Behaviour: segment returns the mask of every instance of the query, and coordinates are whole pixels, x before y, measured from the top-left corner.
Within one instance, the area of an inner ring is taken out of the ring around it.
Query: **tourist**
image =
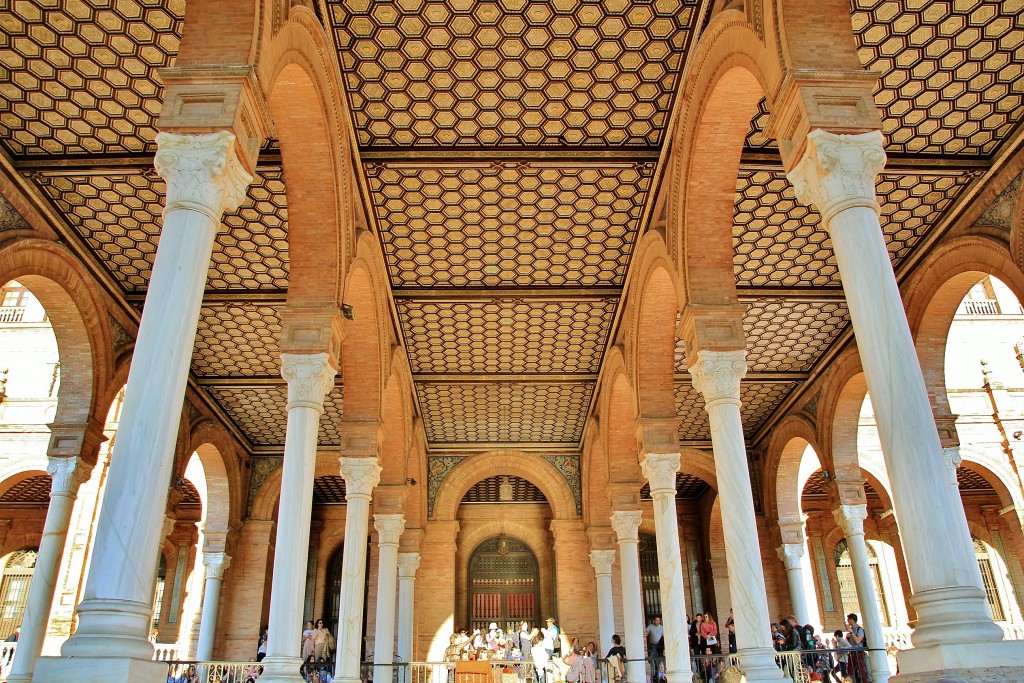
[[[621,639],[619,635],[613,634],[611,638],[612,646],[606,655],[606,659],[608,663],[609,677],[613,683],[619,681],[624,678],[626,658],[626,650],[621,644]]]
[[[551,655],[545,646],[543,637],[539,632],[533,639],[531,650],[531,656],[536,673],[535,680],[541,683],[546,683]]]
[[[737,652],[735,622],[733,614],[733,609],[729,609],[729,615],[725,624],[726,632],[728,640],[728,653],[733,654]]]
[[[664,655],[664,631],[660,617],[655,616],[645,630],[648,649],[648,657],[653,663]]]
[[[851,648],[848,659],[849,674],[853,677],[855,683],[869,683],[866,652],[867,644],[864,629],[858,625],[857,614],[851,613],[847,615],[847,629],[846,638]]]
[[[303,630],[301,637],[301,649],[303,660],[307,659],[315,654],[315,648],[314,637],[316,632],[315,630],[313,621],[306,621],[306,630]]]
[[[703,621],[703,615],[699,612],[690,624],[689,630],[690,650],[692,655],[698,655],[702,653],[702,649],[700,646],[700,627]]]
[[[268,625],[263,625],[258,641],[256,660],[258,662],[262,661],[265,657],[267,653],[268,633]]]
[[[325,625],[323,619],[316,620],[316,629],[313,637],[315,658],[318,659],[322,657],[326,659],[330,657],[330,653],[334,648],[334,639],[330,632]]]
[[[834,638],[833,647],[836,651],[832,668],[832,675],[837,679],[837,683],[842,683],[848,675],[848,661],[850,645],[844,636],[842,630],[835,630],[833,634]]]
[[[560,652],[561,648],[560,635],[560,630],[553,617],[547,617],[546,622],[547,626],[540,631],[543,639],[543,646],[548,655],[549,660],[554,656],[556,652]]]
[[[333,673],[330,666],[325,658],[321,657],[317,663],[317,670],[319,674],[320,683],[333,683]]]
[[[702,642],[702,647],[706,650],[710,649],[712,653],[720,653],[718,626],[710,613],[705,613],[703,621],[700,628],[700,639]]]

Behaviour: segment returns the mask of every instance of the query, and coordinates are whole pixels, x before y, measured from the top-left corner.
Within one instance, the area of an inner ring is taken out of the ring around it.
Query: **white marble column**
[[[831,237],[876,419],[913,594],[910,600],[920,618],[912,638],[915,647],[901,662],[902,672],[933,671],[935,667],[962,668],[1007,662],[1018,667],[1024,659],[1024,642],[1007,658],[1013,648],[982,649],[972,644],[994,643],[1002,638],[1001,629],[990,619],[964,511],[955,486],[950,483],[925,384],[880,224],[874,182],[885,163],[882,134],[878,131],[846,136],[815,130],[808,134],[806,149],[799,163],[788,174],[799,200],[817,208]]]
[[[615,550],[592,550],[589,555],[591,564],[595,572],[597,591],[597,601],[599,620],[600,643],[598,649],[600,653],[606,652],[611,646],[611,638],[615,633],[615,627],[612,580],[612,570],[615,558]]]
[[[395,660],[395,633],[398,561],[398,549],[400,538],[405,526],[404,517],[400,514],[375,514],[374,519],[374,526],[377,531],[379,551],[374,648],[374,660],[375,666],[374,677],[375,681],[391,681],[394,669],[390,666]]]
[[[92,467],[77,457],[59,457],[49,456],[47,471],[51,478],[50,500],[38,551],[37,560],[25,606],[17,650],[7,680],[25,683],[31,680],[36,663],[41,653],[56,587],[58,572],[64,550],[74,504],[80,484],[87,479]]]
[[[196,656],[199,661],[211,661],[213,657],[213,649],[217,634],[217,621],[221,590],[224,574],[232,559],[223,552],[204,552],[202,560],[206,570],[205,575],[205,589],[203,594],[202,613],[198,647]]]
[[[190,362],[213,244],[223,213],[238,208],[252,179],[237,157],[234,134],[224,131],[194,135],[158,133],[154,164],[167,185],[163,224],[131,365],[118,432],[98,520],[88,576],[78,612],[78,630],[61,648],[61,658],[40,658],[35,680],[75,680],[79,683],[132,681],[150,678],[161,665],[152,662],[153,646],[148,640],[161,529]]]
[[[283,353],[281,357],[282,375],[288,384],[288,415],[277,525],[279,531],[275,547],[271,592],[267,654],[263,662],[264,672],[259,679],[265,683],[297,682],[302,680],[299,671],[302,661],[301,642],[295,633],[300,633],[303,620],[303,604],[319,424],[325,397],[332,389],[337,371],[327,353],[305,354]]]
[[[841,505],[833,514],[837,524],[843,529],[850,555],[860,610],[860,621],[870,648],[869,657],[872,683],[885,683],[890,675],[876,593],[871,571],[864,532],[863,522],[867,517],[867,508],[865,504],[858,505]]]
[[[802,624],[812,624],[808,606],[808,600],[804,588],[804,580],[802,568],[802,559],[806,553],[803,543],[784,543],[777,550],[778,556],[784,563],[794,616]]]
[[[398,604],[397,639],[397,652],[399,661],[408,662],[412,660],[413,654],[415,582],[416,572],[420,564],[420,554],[413,552],[404,552],[398,554],[398,577],[399,583]]]
[[[642,473],[649,483],[653,504],[659,567],[659,575],[665,650],[666,676],[669,683],[689,683],[692,678],[689,655],[688,638],[688,628],[685,609],[686,601],[683,581],[676,501],[676,475],[681,465],[680,453],[647,453],[641,464]]]
[[[722,514],[723,533],[728,567],[729,588],[736,627],[739,659],[749,681],[779,681],[783,675],[775,662],[773,645],[768,627],[770,621],[740,410],[740,381],[746,372],[745,351],[718,351],[700,350],[689,366],[695,388],[703,395],[709,417]]]
[[[628,680],[644,682],[646,678],[644,639],[645,630],[638,548],[638,529],[642,519],[642,512],[638,510],[614,511],[611,516],[611,525],[615,532],[619,548],[621,574],[624,629],[624,644],[628,659],[626,672]]]
[[[360,658],[363,635],[363,606],[365,589],[366,549],[368,535],[369,509],[373,488],[379,483],[381,468],[374,457],[341,457],[341,474],[346,483],[346,499],[345,550],[343,555],[340,597],[340,613],[336,639],[338,644],[336,668],[336,679],[341,683],[359,683],[361,679],[360,672]]]

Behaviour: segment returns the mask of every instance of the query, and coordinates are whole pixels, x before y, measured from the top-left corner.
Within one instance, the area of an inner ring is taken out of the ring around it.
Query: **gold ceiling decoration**
[[[287,388],[284,384],[246,387],[210,387],[209,392],[226,411],[253,444],[283,447],[287,424]],[[338,384],[324,401],[324,412],[319,423],[318,445],[336,445],[340,443],[339,422],[343,415],[343,388]]]
[[[278,342],[281,332],[281,325],[277,306],[227,302],[206,303],[201,309],[196,339],[192,360],[192,371],[201,377],[278,376],[280,372],[280,353]]]
[[[700,3],[696,0],[659,0],[641,3],[628,0],[604,0],[600,3],[572,0],[422,1],[320,0],[319,8],[339,51],[361,147],[460,146],[543,146],[547,145],[654,146],[660,145],[686,50],[692,39]]]
[[[797,382],[745,382],[741,384],[740,396],[741,402],[741,417],[743,422],[744,434],[748,438],[755,433],[792,390],[796,388]],[[709,441],[711,437],[709,423],[702,396],[691,384],[680,382],[675,386],[675,396],[677,415],[680,421],[679,434],[680,439],[691,441]]]
[[[154,125],[161,108],[163,89],[155,70],[170,64],[178,50],[186,0],[136,0],[125,2],[55,2],[51,0],[21,0],[0,3],[0,135],[14,155],[125,153],[152,150],[156,132]]]
[[[749,371],[808,371],[849,323],[849,313],[845,303],[817,303],[782,300],[754,302],[748,306],[744,319],[744,330],[747,342],[747,361]]]

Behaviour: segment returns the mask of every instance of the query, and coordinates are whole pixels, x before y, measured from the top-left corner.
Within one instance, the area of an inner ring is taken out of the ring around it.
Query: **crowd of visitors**
[[[793,616],[787,616],[771,626],[775,650],[782,652],[800,651],[804,653],[801,658],[802,665],[809,670],[812,680],[831,680],[840,683],[848,679],[856,683],[870,683],[867,650],[868,646],[864,630],[858,623],[857,614],[847,614],[847,631],[836,630],[830,635],[816,634],[813,625],[808,624],[801,626]]]

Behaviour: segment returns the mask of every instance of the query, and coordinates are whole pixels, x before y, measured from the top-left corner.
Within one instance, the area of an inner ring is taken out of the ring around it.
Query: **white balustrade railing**
[[[155,649],[153,660],[169,662],[178,661],[180,649],[177,643],[170,644],[164,643],[153,644]]]
[[[17,642],[0,642],[0,680],[6,681],[8,675],[9,675],[14,656],[17,646]]]
[[[168,681],[181,681],[189,683],[253,683],[258,679],[263,669],[259,663],[251,661],[241,662],[224,661],[214,662],[200,662],[168,661]]]
[[[958,312],[964,315],[988,316],[1001,314],[997,300],[991,299],[968,299],[963,301]]]
[[[0,323],[20,323],[23,319],[25,311],[25,307],[18,307],[4,306],[0,308]]]

